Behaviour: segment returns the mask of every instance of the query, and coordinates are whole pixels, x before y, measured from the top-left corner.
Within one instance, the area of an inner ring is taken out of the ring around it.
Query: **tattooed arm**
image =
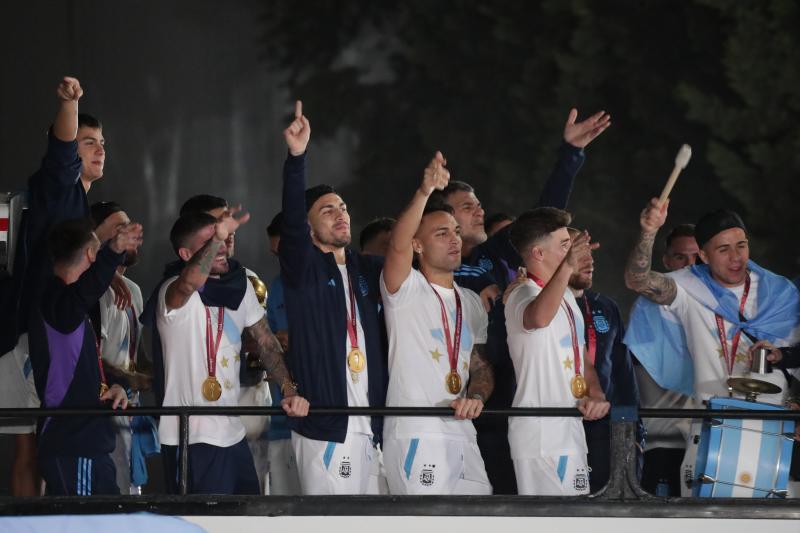
[[[169,286],[165,295],[165,301],[168,311],[183,307],[192,295],[196,291],[205,284],[211,272],[214,261],[217,255],[223,247],[228,236],[236,231],[238,227],[249,220],[249,214],[241,211],[241,205],[234,208],[214,225],[214,235],[200,249],[193,253],[187,247],[181,247],[178,251],[181,258],[187,262],[178,279]]]
[[[289,416],[304,416],[308,414],[309,405],[308,401],[297,393],[297,389],[285,364],[280,343],[268,326],[266,318],[262,318],[256,324],[244,329],[243,333],[255,348],[263,367],[267,373],[268,380],[279,384],[283,398],[281,405]]]
[[[653,246],[658,230],[664,223],[666,219],[668,202],[661,206],[655,197],[642,212],[640,218],[641,232],[636,245],[630,255],[625,270],[625,278],[626,286],[656,303],[664,305],[669,305],[674,301],[677,289],[674,280],[660,273],[651,271]]]
[[[470,363],[470,380],[466,397],[456,399],[451,403],[455,418],[460,420],[477,418],[482,411],[485,402],[494,390],[494,374],[493,369],[486,357],[486,344],[475,344],[473,348]],[[480,398],[473,397],[478,394]]]

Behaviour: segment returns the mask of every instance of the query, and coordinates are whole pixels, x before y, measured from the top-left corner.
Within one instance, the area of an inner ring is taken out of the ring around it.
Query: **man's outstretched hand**
[[[576,123],[578,115],[578,110],[574,108],[570,110],[564,130],[564,141],[578,148],[584,148],[607,129],[611,124],[610,119],[610,115],[603,111],[598,112],[587,119],[581,122]]]

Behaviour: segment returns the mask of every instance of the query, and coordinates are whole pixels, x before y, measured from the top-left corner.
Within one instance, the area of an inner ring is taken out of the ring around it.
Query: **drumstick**
[[[685,143],[680,149],[675,159],[675,164],[671,174],[659,198],[659,205],[663,205],[669,196],[674,186],[681,171],[687,166],[691,156],[691,147]]]

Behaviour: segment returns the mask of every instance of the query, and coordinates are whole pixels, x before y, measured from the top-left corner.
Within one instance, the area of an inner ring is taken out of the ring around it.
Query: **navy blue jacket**
[[[312,407],[347,407],[346,366],[347,313],[345,291],[333,253],[324,253],[312,243],[305,204],[305,154],[296,157],[289,155],[285,163],[282,206],[283,216],[279,253],[290,339],[288,361],[291,372],[299,387],[299,393],[307,399]],[[346,265],[353,287],[365,337],[363,341],[367,357],[369,404],[374,407],[384,407],[388,383],[385,329],[380,312],[379,276],[383,265],[383,259],[361,254],[346,249]],[[344,442],[349,418],[341,416],[310,416],[303,418],[289,418],[290,428],[305,437],[317,440]],[[377,441],[382,437],[382,417],[372,417],[372,429]]]
[[[97,408],[105,405],[98,399],[101,381],[94,331],[88,317],[89,309],[96,304],[109,287],[117,267],[123,263],[126,254],[117,254],[105,245],[98,253],[96,261],[76,282],[68,285],[52,274],[45,284],[45,296],[42,300],[35,319],[31,321],[29,344],[37,391],[43,408],[76,407]],[[110,417],[52,417],[39,424],[39,453],[43,455],[74,456],[94,456],[109,453],[115,448],[115,434]],[[112,376],[106,373],[109,386],[114,382]]]
[[[630,352],[623,342],[625,327],[617,304],[607,296],[591,291],[585,291],[583,296],[577,298],[577,303],[584,315],[584,320],[588,323],[586,315],[586,306],[587,302],[592,315],[591,319],[596,333],[596,351],[594,365],[603,391],[608,401],[614,406],[639,406],[639,392]],[[587,346],[589,341],[589,331],[588,326],[585,330]]]
[[[51,227],[62,221],[89,216],[88,200],[80,178],[82,163],[78,155],[76,141],[66,142],[58,140],[50,130],[48,134],[48,146],[39,170],[28,179],[28,204],[17,245],[13,277],[4,281],[2,285],[2,303],[0,310],[0,354],[4,354],[15,346],[19,335],[28,331],[29,322],[38,311],[36,303],[40,298],[42,288],[53,270],[47,250],[46,236]]]

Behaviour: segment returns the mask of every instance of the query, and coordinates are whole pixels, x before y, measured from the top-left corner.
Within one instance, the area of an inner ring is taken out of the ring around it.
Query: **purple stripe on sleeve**
[[[74,374],[82,348],[85,328],[85,321],[70,334],[62,334],[45,322],[44,324],[48,343],[50,360],[45,395],[45,407],[56,407],[60,405],[64,398],[74,377]]]

